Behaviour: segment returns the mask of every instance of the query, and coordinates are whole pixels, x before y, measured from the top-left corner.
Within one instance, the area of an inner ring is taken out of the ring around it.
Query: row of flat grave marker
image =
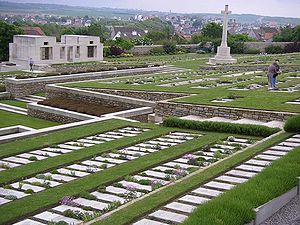
[[[75,151],[84,149],[84,148],[92,146],[119,139],[125,137],[130,137],[138,135],[145,131],[150,129],[145,129],[133,127],[124,127],[126,128],[121,128],[115,131],[111,131],[82,138],[75,141],[71,141],[53,146],[44,148],[39,150],[35,150],[25,153],[19,154],[15,156],[5,157],[7,158],[0,159],[0,171],[6,170],[12,168],[18,167],[24,165],[38,161],[53,157],[68,153]]]
[[[295,148],[300,146],[300,135],[294,135],[294,136],[270,148],[251,159],[209,182],[189,192],[177,199],[167,204],[136,222],[132,225],[164,225],[181,223],[187,219],[189,215],[198,206],[212,199],[233,188],[237,185],[246,182],[251,178],[256,175],[272,163],[272,161],[279,159]]]
[[[18,223],[16,225],[22,225],[31,221],[39,221],[45,223],[52,221],[57,222],[62,220],[70,224],[71,223],[78,224],[82,222],[81,220],[75,221],[71,218],[67,216],[67,210],[77,213],[87,209],[88,206],[92,214],[93,213],[99,213],[103,214],[124,204],[134,199],[142,197],[143,195],[168,184],[187,175],[193,171],[206,166],[234,152],[249,146],[255,142],[240,138],[229,137],[228,139],[218,144],[215,144],[209,147],[207,146],[195,152],[157,166],[132,176],[128,176],[123,180],[100,189],[91,193],[92,198],[87,198],[81,197],[74,199],[66,205],[60,205]],[[191,139],[195,138],[191,134],[181,133],[176,132],[159,139],[162,141],[166,141],[175,140],[179,142],[187,138]],[[40,220],[42,217],[43,221]]]
[[[300,98],[295,100],[287,102],[285,103],[288,104],[300,105]]]
[[[92,174],[96,172],[122,164],[148,154],[162,150],[185,142],[191,140],[200,136],[200,134],[192,134],[186,133],[174,132],[167,135],[157,138],[122,149],[103,154],[100,156],[96,156],[92,158],[51,171],[43,174],[39,174],[33,177],[13,183],[4,187],[0,188],[0,196],[4,204],[9,202],[49,188],[55,187],[63,184]],[[147,129],[136,129],[133,131],[125,129],[125,134],[133,134],[135,135]],[[116,136],[117,132],[110,132],[110,135]],[[108,138],[107,133],[104,138]]]

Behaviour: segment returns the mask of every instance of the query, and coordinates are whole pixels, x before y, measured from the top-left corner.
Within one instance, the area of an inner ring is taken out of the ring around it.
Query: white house
[[[13,39],[13,43],[9,43],[9,59],[10,63],[14,63],[21,66],[25,68],[29,67],[28,62],[31,57],[35,65],[46,65],[60,63],[85,62],[86,61],[103,61],[103,45],[100,41],[100,38],[95,36],[69,35],[61,35],[61,42],[56,42],[56,37],[47,36],[27,35],[15,35]]]

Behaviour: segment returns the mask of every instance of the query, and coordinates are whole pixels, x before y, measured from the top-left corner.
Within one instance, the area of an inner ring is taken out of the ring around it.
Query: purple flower
[[[195,159],[195,156],[191,154],[188,154],[182,157],[185,159],[189,159],[187,160]]]
[[[124,187],[129,191],[133,191],[132,192],[136,191],[136,187],[132,185],[129,184]]]
[[[64,197],[63,197],[61,201],[59,203],[62,205],[74,206],[78,206],[78,204],[72,201],[75,199],[73,196],[66,196]]]

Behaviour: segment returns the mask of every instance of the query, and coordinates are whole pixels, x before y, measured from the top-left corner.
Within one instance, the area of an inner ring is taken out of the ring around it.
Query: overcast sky
[[[71,5],[76,6],[102,7],[127,8],[148,10],[167,11],[172,10],[172,12],[195,13],[219,13],[225,4],[229,4],[230,9],[235,13],[240,14],[254,14],[274,16],[295,17],[300,18],[300,0],[10,0],[8,1],[25,2],[50,3]]]

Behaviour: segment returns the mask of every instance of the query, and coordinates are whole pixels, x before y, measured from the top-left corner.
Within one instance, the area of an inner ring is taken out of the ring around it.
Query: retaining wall
[[[141,107],[153,107],[155,106],[155,102],[139,99],[134,98],[115,95],[84,90],[72,88],[56,86],[57,85],[47,85],[46,88],[46,98],[49,99],[59,97],[68,98],[76,100],[80,100],[91,103],[100,104],[116,107],[121,106],[126,109],[131,109]]]
[[[240,65],[236,65],[230,64],[232,65],[226,65],[208,66],[201,66],[200,65],[199,70],[205,70],[209,71],[214,70],[222,70],[222,72],[237,71],[267,71],[269,66],[270,65],[246,65],[244,66]],[[299,71],[300,69],[300,65],[282,65],[281,67],[284,72],[290,72]]]
[[[148,68],[130,69],[114,71],[97,72],[93,73],[87,73],[67,75],[62,75],[46,77],[21,79],[9,78],[5,78],[6,91],[10,93],[12,97],[20,97],[36,93],[45,91],[45,86],[48,84],[60,83],[67,82],[71,82],[87,80],[99,79],[123,76],[129,76],[142,74],[146,74],[155,73],[166,67],[150,67]]]
[[[105,93],[115,95],[130,97],[134,98],[147,100],[152,101],[160,101],[175,98],[187,96],[189,96],[189,94],[179,93],[159,92],[142,91],[124,90],[103,89],[88,88],[82,88],[83,90],[87,90],[95,92]]]
[[[133,54],[136,55],[149,55],[152,49],[155,48],[159,47],[163,47],[163,45],[147,45],[143,46],[135,46],[129,51],[128,52]],[[188,44],[186,45],[178,45],[176,46],[182,48],[186,49],[191,52],[195,52],[200,49],[199,44]]]
[[[258,120],[266,122],[273,121],[273,120],[280,121],[285,121],[289,117],[297,113],[281,112],[271,111],[257,110],[237,108],[233,108],[216,106],[200,105],[180,103],[169,102],[165,101],[160,101],[162,102],[158,102],[155,108],[155,115],[159,117],[165,117],[172,116],[181,117],[191,115],[200,116],[204,118],[221,117],[235,120],[245,118],[254,120]]]
[[[282,47],[283,48],[287,45],[292,43],[294,42],[245,42],[245,47],[249,49],[253,49],[258,50],[263,53],[265,53],[265,48],[271,45],[277,45]]]

